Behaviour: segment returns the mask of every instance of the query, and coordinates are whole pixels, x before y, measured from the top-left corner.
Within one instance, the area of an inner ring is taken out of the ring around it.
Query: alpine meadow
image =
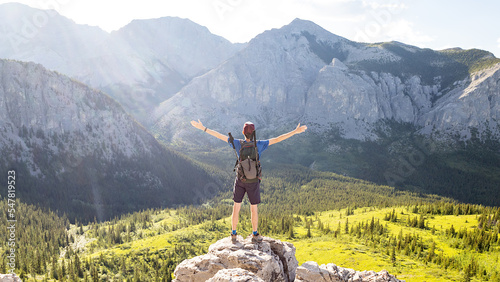
[[[27,30],[40,15],[51,16],[44,25],[34,25],[29,37],[6,32],[0,39],[0,220],[0,274],[16,274],[23,281],[181,281],[175,269],[183,262],[214,251],[209,246],[231,236],[234,210],[233,191],[237,151],[227,143],[208,136],[218,132],[244,138],[241,127],[250,120],[260,141],[287,135],[279,145],[269,145],[259,158],[262,171],[258,211],[258,230],[261,235],[293,244],[298,267],[314,260],[318,265],[332,264],[357,271],[386,271],[398,279],[406,281],[500,281],[500,60],[487,50],[454,48],[439,50],[421,48],[396,41],[372,43],[356,42],[334,34],[311,21],[296,19],[284,26],[262,32],[247,43],[233,43],[191,20],[172,17],[134,20],[118,30],[109,33],[97,27],[76,23],[53,10],[41,10],[17,3],[0,4],[0,27],[4,30]],[[252,237],[252,205],[246,195],[239,211],[238,235]],[[262,271],[254,265],[242,266],[248,272],[262,280]],[[308,126],[298,136],[285,140],[298,124]],[[200,131],[192,126],[191,120],[204,122]],[[290,271],[281,256],[278,263],[286,271]],[[195,265],[202,272],[211,266]],[[211,264],[222,268],[222,262],[214,260]]]

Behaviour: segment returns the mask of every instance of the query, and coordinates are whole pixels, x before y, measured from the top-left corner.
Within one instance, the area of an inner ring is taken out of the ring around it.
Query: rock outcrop
[[[298,263],[295,257],[295,247],[290,243],[281,241],[265,237],[262,243],[252,243],[250,238],[243,239],[243,237],[238,236],[238,241],[234,245],[229,237],[220,240],[210,246],[208,253],[185,261],[178,265],[174,273],[178,282],[205,281],[212,279],[211,281],[293,281],[295,277],[295,273]],[[242,280],[232,279],[233,276],[242,279],[241,277],[248,277],[247,280]]]
[[[11,274],[0,274],[0,282],[22,282],[22,281],[18,276]]]
[[[306,262],[299,266],[295,256],[295,247],[290,242],[282,242],[273,238],[265,237],[262,243],[252,243],[250,237],[245,239],[238,235],[238,242],[233,244],[229,237],[222,239],[211,245],[207,254],[183,261],[177,267],[174,273],[177,282],[211,281],[211,282],[248,281],[297,281],[304,282],[309,281],[313,282],[356,281],[362,282],[369,281],[386,281],[395,282],[400,281],[384,270],[377,273],[373,271],[356,271],[352,269],[339,267],[332,263],[320,266],[315,262]]]
[[[255,274],[247,270],[246,270],[239,268],[236,268],[232,269],[223,269],[217,272],[215,276],[206,281],[215,282],[266,282],[263,280]]]
[[[298,267],[295,279],[296,282],[302,282],[311,281],[320,282],[355,281],[373,281],[377,282],[388,281],[392,282],[401,281],[389,274],[385,269],[377,273],[374,271],[364,271],[360,272],[352,269],[340,267],[332,263],[325,265],[324,264],[320,266],[314,261],[308,261]]]

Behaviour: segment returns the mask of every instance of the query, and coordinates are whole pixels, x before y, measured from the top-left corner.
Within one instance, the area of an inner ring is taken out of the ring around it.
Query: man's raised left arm
[[[306,124],[301,126],[300,123],[299,123],[295,130],[289,132],[274,138],[269,139],[269,145],[272,145],[282,141],[291,137],[295,135],[296,134],[303,133],[307,128]]]

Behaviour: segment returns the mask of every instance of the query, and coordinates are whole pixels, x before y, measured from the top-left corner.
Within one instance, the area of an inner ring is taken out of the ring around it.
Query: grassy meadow
[[[413,212],[414,206],[398,206],[381,208],[371,207],[342,209],[319,212],[312,215],[293,215],[293,231],[264,234],[294,244],[299,265],[307,261],[316,261],[319,265],[331,263],[360,271],[367,270],[379,271],[385,269],[400,279],[408,281],[500,281],[498,276],[500,251],[498,238],[487,251],[480,252],[466,247],[457,238],[450,235],[450,228],[472,232],[478,228],[481,214],[457,215],[434,215],[428,214],[424,216],[424,228],[408,226],[412,219],[419,218],[423,214]],[[184,259],[205,253],[211,244],[229,234],[230,217],[208,219],[196,224],[189,224],[188,209],[182,210],[169,209],[167,210],[149,210],[107,222],[85,225],[69,225],[69,252],[64,253],[55,266],[55,271],[49,267],[45,275],[36,275],[36,281],[63,281],[61,265],[67,265],[64,272],[69,281],[92,281],[95,276],[100,281],[168,281],[173,278],[173,271],[178,263]],[[423,247],[420,252],[396,245],[399,237],[404,238],[409,234],[417,238]],[[239,233],[243,235],[250,233],[249,216],[246,204],[243,208]],[[75,267],[75,253],[82,262],[82,277],[71,276],[71,269]],[[357,231],[357,226],[364,225],[368,228],[372,221],[375,229],[383,227],[383,231],[371,234]],[[473,261],[476,271],[467,275],[465,270]],[[453,259],[454,263],[446,265],[436,261],[445,258]],[[429,258],[430,248],[434,244],[434,258]],[[398,217],[391,220],[387,217],[393,213]]]

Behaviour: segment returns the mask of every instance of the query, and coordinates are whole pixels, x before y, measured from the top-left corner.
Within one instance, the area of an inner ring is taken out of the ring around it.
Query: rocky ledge
[[[400,281],[384,270],[377,273],[373,271],[356,271],[352,269],[339,267],[332,263],[320,266],[315,262],[306,262],[299,266],[295,254],[295,247],[290,243],[267,237],[260,243],[252,243],[251,237],[245,238],[238,236],[238,242],[233,244],[229,237],[220,240],[210,246],[207,254],[185,260],[176,267],[174,274],[177,282],[207,281],[216,282],[282,281],[318,282],[339,281],[359,282],[370,281],[388,281],[393,282]]]
[[[22,281],[18,276],[11,274],[0,274],[0,282],[22,282]]]

